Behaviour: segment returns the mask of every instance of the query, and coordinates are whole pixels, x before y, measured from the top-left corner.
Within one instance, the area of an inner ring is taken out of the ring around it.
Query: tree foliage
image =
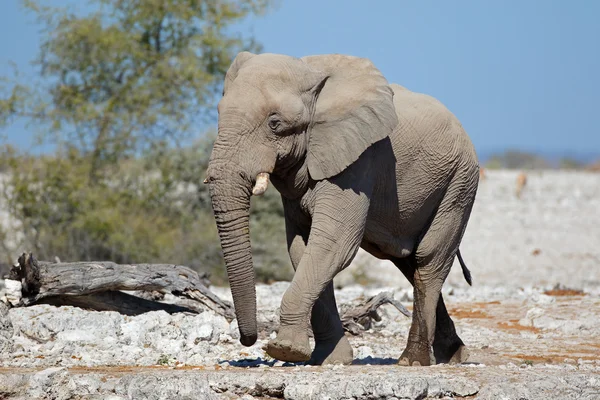
[[[212,270],[217,278],[222,275],[220,247],[206,189],[202,183],[214,134],[192,142],[212,120],[211,113],[220,94],[224,75],[235,55],[241,50],[260,51],[260,46],[249,38],[234,32],[235,24],[247,17],[265,12],[270,4],[269,0],[91,0],[84,13],[48,6],[37,0],[23,0],[24,6],[36,16],[43,26],[44,38],[36,64],[40,80],[34,84],[4,77],[0,84],[0,124],[7,126],[17,117],[36,129],[40,142],[53,145],[57,153],[33,158],[23,151],[6,148],[3,154],[3,165],[9,180],[4,187],[3,200],[18,226],[21,246],[33,249],[41,259],[84,260],[100,259],[121,262],[172,262]],[[262,202],[254,202],[251,224],[259,275],[263,279],[289,276],[289,261],[285,255],[285,238],[279,194],[269,189]]]
[[[212,108],[226,70],[234,56],[241,50],[260,50],[256,43],[231,32],[231,26],[251,14],[263,12],[266,8],[266,0],[94,0],[89,3],[91,11],[84,15],[57,8],[40,5],[38,1],[28,0],[23,3],[43,23],[45,38],[35,63],[44,79],[38,88],[16,85],[3,107],[5,112],[25,116],[32,122],[43,127],[41,140],[63,145],[67,144],[93,156],[94,173],[105,163],[113,163],[160,140],[179,141],[197,132],[200,113]]]

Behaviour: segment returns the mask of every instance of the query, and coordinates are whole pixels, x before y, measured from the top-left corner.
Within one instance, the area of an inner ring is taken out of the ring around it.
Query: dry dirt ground
[[[193,316],[155,312],[133,317],[105,312],[101,313],[69,307],[34,306],[24,309],[0,310],[0,399],[224,399],[245,398],[328,399],[416,399],[439,398],[496,399],[600,399],[600,205],[600,174],[547,172],[530,175],[520,200],[513,195],[517,172],[490,172],[482,183],[461,250],[474,275],[474,287],[466,285],[456,264],[443,291],[450,314],[471,355],[465,364],[424,367],[399,367],[396,361],[405,346],[410,320],[388,304],[379,309],[381,320],[351,340],[356,355],[352,366],[331,366],[315,367],[282,363],[268,358],[262,348],[278,325],[278,305],[288,283],[257,286],[259,321],[265,329],[256,344],[248,349],[239,344],[236,325],[210,313]],[[406,281],[389,265],[360,254],[356,262],[337,279],[336,297],[341,308],[384,291],[393,291],[394,297],[411,310],[412,293]],[[227,288],[212,288],[220,297],[231,299]]]
[[[12,349],[1,353],[3,367],[0,371],[0,398],[45,399],[93,398],[130,399],[262,398],[311,399],[411,399],[434,398],[522,399],[600,399],[600,294],[560,289],[543,291],[539,289],[507,291],[451,289],[445,293],[450,312],[472,356],[463,365],[441,365],[430,367],[401,367],[394,364],[405,344],[410,321],[389,304],[380,308],[381,319],[360,335],[351,337],[356,357],[353,365],[316,367],[286,364],[269,359],[262,349],[268,338],[268,331],[264,333],[257,344],[249,348],[242,347],[236,339],[235,322],[228,326],[219,318],[172,316],[162,312],[136,317],[124,317],[114,313],[101,313],[64,307],[58,310],[48,306],[36,306],[23,310],[9,310],[12,327]],[[260,318],[264,325],[277,325],[277,303],[287,284],[259,285]],[[353,286],[338,291],[342,306],[386,289]],[[402,290],[394,295],[406,305],[410,306],[410,291]],[[204,334],[208,322],[213,331]]]

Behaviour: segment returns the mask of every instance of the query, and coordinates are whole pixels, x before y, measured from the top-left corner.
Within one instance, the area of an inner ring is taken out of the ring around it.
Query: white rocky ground
[[[189,315],[154,312],[130,318],[113,312],[93,312],[71,307],[34,306],[28,308],[0,309],[0,398],[33,399],[200,399],[204,398],[371,399],[477,398],[482,399],[600,399],[600,186],[600,174],[557,172],[530,173],[521,200],[514,196],[516,172],[488,172],[487,179],[481,181],[476,204],[460,251],[473,273],[474,287],[467,286],[456,264],[444,289],[445,301],[472,356],[464,365],[401,368],[395,364],[405,344],[410,321],[389,305],[380,309],[382,320],[361,335],[350,338],[356,353],[353,366],[315,367],[285,364],[268,358],[262,349],[268,338],[267,331],[252,348],[245,348],[237,342],[237,325],[211,313]],[[354,264],[337,278],[337,300],[341,307],[355,300],[389,290],[410,310],[412,293],[407,282],[391,263],[379,262],[361,253]],[[259,321],[275,330],[278,322],[277,309],[287,282],[258,286]],[[226,288],[212,288],[220,297],[231,298]]]

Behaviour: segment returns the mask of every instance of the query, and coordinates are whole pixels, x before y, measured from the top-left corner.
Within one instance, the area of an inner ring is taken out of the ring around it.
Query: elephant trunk
[[[249,231],[250,185],[241,182],[236,184],[232,183],[232,180],[216,180],[210,184],[210,195],[230,285],[234,302],[236,316],[240,333],[240,342],[245,346],[252,346],[257,341],[256,300],[255,277],[252,260]]]

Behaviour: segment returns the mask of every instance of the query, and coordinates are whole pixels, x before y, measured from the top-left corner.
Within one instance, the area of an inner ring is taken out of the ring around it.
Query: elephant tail
[[[463,260],[459,249],[457,252],[457,256],[465,279],[470,286],[472,286],[472,278],[471,273],[467,266],[466,265]]]

